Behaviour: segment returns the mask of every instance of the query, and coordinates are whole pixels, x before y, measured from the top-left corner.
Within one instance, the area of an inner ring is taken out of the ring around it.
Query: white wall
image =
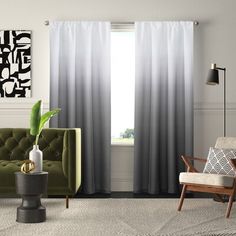
[[[227,68],[227,90],[228,110],[227,114],[228,128],[228,135],[236,136],[236,97],[235,93],[236,83],[235,75],[236,75],[235,57],[236,53],[236,13],[235,15],[236,4],[236,0],[138,0],[102,0],[98,1],[94,0],[42,0],[38,1],[34,0],[11,0],[5,1],[1,0],[0,29],[21,29],[32,30],[32,98],[26,99],[0,99],[0,127],[28,127],[28,116],[32,103],[38,99],[42,99],[45,103],[45,109],[48,109],[49,99],[49,37],[48,33],[49,27],[44,25],[44,20],[99,20],[122,21],[147,20],[198,20],[201,24],[195,28],[195,57],[194,96],[195,104],[194,119],[195,155],[206,155],[208,147],[214,144],[216,137],[222,136],[222,84],[216,87],[206,86],[205,81],[206,75],[211,62],[215,62]],[[132,148],[128,147],[112,147],[112,168],[113,190],[130,190],[132,186]],[[126,170],[129,165],[131,171]]]

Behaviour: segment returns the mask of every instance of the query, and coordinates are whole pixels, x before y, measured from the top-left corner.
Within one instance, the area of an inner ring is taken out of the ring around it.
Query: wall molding
[[[19,98],[19,100],[13,99],[15,100],[3,100],[5,99],[0,100],[0,110],[30,110],[32,107],[38,100],[34,99],[30,100],[26,99],[29,101],[23,100]],[[43,110],[48,110],[49,108],[49,102],[47,101],[45,102],[43,102]]]
[[[16,128],[24,128],[29,127],[29,123],[30,115],[32,107],[38,99],[25,99],[19,98],[19,100],[14,98],[15,99],[0,99],[0,120],[1,122],[0,127],[3,128],[9,128],[7,127]],[[43,113],[47,112],[49,109],[49,102],[44,102],[43,105]]]
[[[14,109],[12,110],[19,109],[31,109],[33,104],[38,100],[36,99],[24,99],[23,101],[23,98],[15,99],[15,98],[11,100],[0,99],[0,109],[5,109],[9,110]],[[194,110],[222,110],[223,108],[223,103],[203,102],[195,102],[194,105]],[[236,110],[236,102],[227,102],[227,110]],[[44,101],[43,104],[43,108],[45,109],[49,109],[49,101]],[[117,144],[113,145],[116,146],[116,145]]]
[[[194,110],[223,110],[223,102],[221,103],[205,102],[195,102],[194,105]],[[236,110],[236,102],[227,102],[226,107],[227,110]]]

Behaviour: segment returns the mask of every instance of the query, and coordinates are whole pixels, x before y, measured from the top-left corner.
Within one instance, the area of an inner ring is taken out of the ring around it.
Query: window
[[[133,144],[134,140],[134,98],[135,84],[134,80],[135,70],[135,54],[134,31],[120,31],[118,32],[111,32],[111,144]]]

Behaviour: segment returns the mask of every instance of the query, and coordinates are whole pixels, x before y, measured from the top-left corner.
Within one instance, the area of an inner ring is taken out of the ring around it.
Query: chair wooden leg
[[[231,194],[229,200],[226,213],[226,218],[229,218],[231,210],[233,203],[234,198],[234,194]]]
[[[187,186],[188,185],[183,185],[183,186],[180,199],[179,206],[178,207],[178,211],[182,211],[181,210],[183,203],[184,199]]]
[[[66,195],[66,208],[69,208],[69,197],[70,196]]]
[[[234,199],[236,191],[236,179],[235,177],[232,193],[231,192],[230,196],[227,208],[226,214],[226,218],[229,218],[230,214]]]

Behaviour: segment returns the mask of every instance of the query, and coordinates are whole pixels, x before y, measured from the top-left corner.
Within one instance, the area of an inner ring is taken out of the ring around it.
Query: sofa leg
[[[181,210],[183,203],[184,199],[187,186],[188,185],[183,185],[183,186],[180,199],[179,206],[178,207],[178,211],[182,211]]]
[[[66,208],[69,208],[69,197],[70,196],[66,195]]]

